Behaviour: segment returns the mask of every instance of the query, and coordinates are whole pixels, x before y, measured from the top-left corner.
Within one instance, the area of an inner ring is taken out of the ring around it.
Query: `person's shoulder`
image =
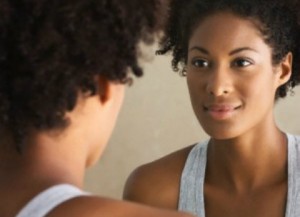
[[[135,217],[141,217],[139,216],[148,217],[160,216],[169,217],[193,217],[187,213],[183,213],[172,211],[154,208],[129,202],[115,200],[101,197],[93,196],[82,196],[70,200],[63,203],[50,212],[46,217],[66,217],[64,216],[73,217],[80,217],[84,216],[89,217],[96,217],[100,216],[105,217],[128,217],[126,216]]]
[[[125,185],[123,197],[127,200],[144,203],[145,204],[166,208],[177,208],[177,204],[180,181],[181,174],[185,164],[188,155],[190,151],[195,145],[191,145],[152,162],[143,165],[135,169],[130,175]]]

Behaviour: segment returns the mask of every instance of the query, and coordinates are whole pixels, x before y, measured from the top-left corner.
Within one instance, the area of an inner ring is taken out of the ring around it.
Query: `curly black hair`
[[[141,2],[137,0],[125,1],[121,0],[0,0],[0,128],[8,131],[15,140],[17,147],[21,148],[22,141],[27,137],[30,130],[46,130],[66,127],[69,121],[65,119],[65,113],[72,110],[75,106],[79,91],[92,95],[96,93],[96,86],[93,79],[97,75],[101,75],[111,81],[126,83],[130,76],[130,72],[136,76],[141,76],[143,72],[137,61],[139,54],[138,45],[140,41],[151,43],[154,39],[157,32],[162,29],[165,3],[159,0],[148,0]]]
[[[188,42],[197,24],[207,16],[220,11],[227,11],[243,18],[251,20],[255,24],[262,34],[265,41],[272,49],[272,60],[274,65],[282,61],[290,51],[293,55],[293,63],[291,79],[285,84],[279,87],[276,93],[275,99],[283,98],[287,95],[288,91],[300,83],[300,5],[299,0],[287,0],[283,1],[279,0],[188,0],[184,1],[178,0],[172,0],[169,11],[169,16],[165,31],[165,35],[161,42],[161,46],[157,53],[158,55],[162,55],[172,51],[173,58],[172,61],[172,67],[174,71],[180,71],[181,75],[185,75],[185,68],[187,61]]]

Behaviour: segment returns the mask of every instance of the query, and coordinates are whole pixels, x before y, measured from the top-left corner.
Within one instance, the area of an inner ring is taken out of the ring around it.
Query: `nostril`
[[[223,90],[219,91],[209,91],[210,96],[211,95],[216,95],[214,96],[219,95],[227,94],[230,92],[227,90]]]

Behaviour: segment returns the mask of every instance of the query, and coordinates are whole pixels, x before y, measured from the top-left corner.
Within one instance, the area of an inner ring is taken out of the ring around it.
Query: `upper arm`
[[[143,166],[139,167],[132,172],[126,182],[124,189],[123,195],[123,199],[151,205],[153,200],[154,200],[153,195],[155,191],[155,187],[158,187],[159,183],[157,183],[155,170],[152,169],[145,165],[146,166]]]
[[[177,209],[179,196],[180,183],[181,175],[183,168],[185,164],[186,158],[192,146],[183,149],[175,152],[165,157],[148,164],[139,167],[131,173],[125,185],[123,196],[124,199],[145,204],[162,208],[166,208]]]

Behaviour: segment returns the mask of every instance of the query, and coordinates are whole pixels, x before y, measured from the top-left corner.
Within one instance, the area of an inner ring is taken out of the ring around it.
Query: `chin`
[[[227,140],[238,137],[240,134],[241,133],[237,130],[232,129],[228,128],[224,129],[217,129],[217,127],[212,129],[207,129],[203,128],[206,133],[212,138],[218,140]]]

